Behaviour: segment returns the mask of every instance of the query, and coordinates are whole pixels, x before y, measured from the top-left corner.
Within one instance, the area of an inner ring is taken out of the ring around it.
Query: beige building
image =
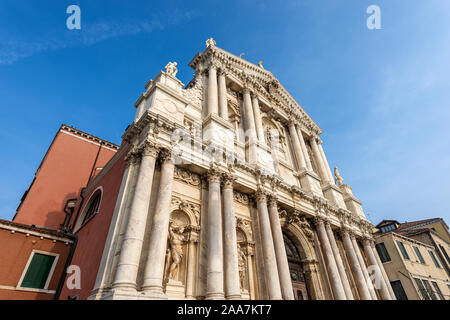
[[[344,183],[337,169],[331,170],[319,135],[323,132],[273,75],[260,64],[256,65],[217,47],[214,39],[207,39],[205,51],[196,55],[188,65],[194,69],[194,77],[186,87],[177,77],[176,63],[171,62],[145,86],[145,91],[136,102],[136,117],[125,132],[118,152],[85,190],[86,202],[74,229],[83,231],[84,217],[102,207],[102,181],[107,180],[116,163],[126,162],[97,276],[90,299],[319,299],[362,300],[395,299],[386,274],[376,252],[371,231],[373,226],[366,218],[359,200],[353,195],[351,187]],[[91,211],[91,202],[96,205]]]
[[[377,225],[378,231],[374,234],[376,242],[376,248],[397,299],[402,300],[450,300],[450,283],[449,260],[450,245],[440,233],[434,231],[431,225],[435,225],[434,229],[438,226],[442,227],[441,231],[448,232],[448,228],[442,219],[430,219],[415,222],[401,223],[394,220],[385,220]]]

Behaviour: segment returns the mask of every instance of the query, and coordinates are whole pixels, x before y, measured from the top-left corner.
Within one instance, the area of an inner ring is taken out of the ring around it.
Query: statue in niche
[[[246,289],[246,280],[245,282],[246,276],[246,257],[244,251],[241,246],[241,245],[238,244],[238,266],[240,282],[241,289]]]
[[[169,62],[165,67],[165,69],[166,73],[174,77],[176,76],[178,69],[177,71],[176,65],[177,67],[177,62]]]
[[[337,167],[334,167],[334,172],[335,178],[339,186],[342,185],[343,181],[343,179],[340,175]]]
[[[170,257],[171,258],[166,260],[170,262],[170,266],[168,271],[169,275],[169,279],[178,280],[178,274],[180,269],[180,265],[183,257],[183,245],[186,240],[185,234],[184,236],[185,227],[176,225],[172,220],[169,226],[169,240],[170,252],[168,252]]]

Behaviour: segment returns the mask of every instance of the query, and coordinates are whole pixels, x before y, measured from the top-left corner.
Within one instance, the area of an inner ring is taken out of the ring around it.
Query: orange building
[[[0,219],[0,300],[9,299],[40,300],[48,300],[53,299],[60,286],[60,280],[66,265],[70,253],[73,252],[75,243],[74,237],[57,230],[26,225]]]
[[[96,186],[103,168],[116,153],[119,146],[69,126],[62,125],[55,136],[40,165],[30,186],[23,196],[12,221],[0,220],[0,299],[25,299],[29,300],[48,299],[58,299],[65,283],[66,276],[65,271],[70,264],[77,244],[77,235],[72,233],[74,226],[69,224],[77,219],[81,206],[91,203],[90,190]],[[95,277],[109,225],[108,216],[106,215],[96,221],[95,244],[87,244],[81,240],[81,251],[76,257],[86,259],[88,265],[83,268],[83,282],[92,282],[89,269],[93,269],[93,277]],[[108,195],[113,194],[109,189],[119,188],[122,173],[118,173],[118,178],[108,178],[104,187],[108,191]],[[102,204],[102,211],[112,211],[116,200],[112,199]],[[78,228],[81,234],[89,233],[89,228]],[[66,292],[65,298],[76,295]]]
[[[31,224],[52,228],[61,229],[66,217],[72,210],[70,206],[70,200],[75,201],[82,189],[105,165],[117,151],[118,146],[114,144],[66,125],[62,125],[58,131],[35,174],[34,178],[30,186],[23,196],[13,219],[16,223]]]

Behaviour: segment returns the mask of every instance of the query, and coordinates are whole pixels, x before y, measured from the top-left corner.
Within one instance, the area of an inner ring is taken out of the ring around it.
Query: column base
[[[205,297],[205,300],[225,300],[224,294],[222,293],[207,293]]]
[[[240,300],[242,299],[241,294],[231,294],[233,295],[229,295],[225,296],[226,300]]]

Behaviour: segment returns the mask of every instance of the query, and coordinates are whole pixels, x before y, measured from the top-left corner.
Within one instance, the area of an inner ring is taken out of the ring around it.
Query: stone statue
[[[165,69],[166,73],[170,75],[175,77],[178,71],[176,67],[177,66],[177,62],[169,62],[165,67]]]
[[[214,47],[216,44],[215,40],[211,37],[212,38],[207,39],[206,42],[206,46],[208,47],[212,46],[210,47]]]
[[[258,66],[263,69],[264,69],[263,64],[262,66],[262,61],[259,61]]]
[[[241,289],[245,289],[246,287],[245,283],[246,273],[246,257],[244,252],[241,246],[238,243],[238,266],[240,282]]]
[[[175,223],[171,222],[169,228],[169,234],[170,256],[170,260],[171,262],[169,270],[169,279],[177,280],[181,262],[183,257],[183,253],[182,248],[184,242],[186,241],[184,233],[185,229],[183,226],[177,226]]]
[[[342,177],[340,175],[337,166],[336,168],[335,166],[334,171],[335,178],[339,186],[342,185],[343,181]]]

